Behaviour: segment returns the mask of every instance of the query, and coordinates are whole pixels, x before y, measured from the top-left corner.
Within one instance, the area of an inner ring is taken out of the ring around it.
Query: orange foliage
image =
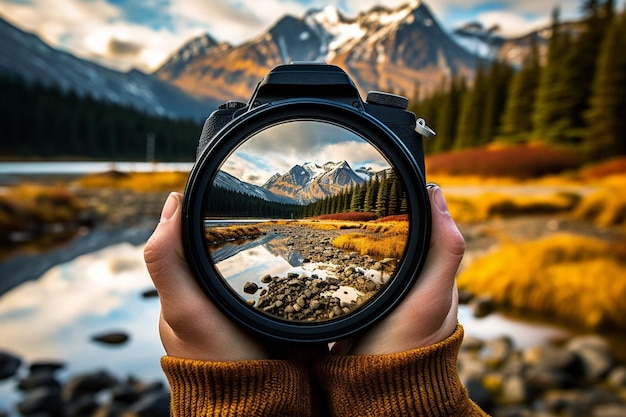
[[[329,214],[317,216],[313,219],[326,220],[351,221],[357,222],[368,221],[377,219],[377,215],[372,212],[345,212],[341,213]]]
[[[588,167],[581,170],[580,175],[583,179],[589,180],[603,178],[615,175],[626,174],[626,157],[617,157]]]
[[[426,157],[426,172],[432,174],[458,176],[505,177],[519,179],[535,178],[568,170],[580,168],[583,160],[580,152],[572,150],[548,147],[544,145],[537,145],[527,146],[520,145],[515,146],[496,148],[481,148],[434,155]]]

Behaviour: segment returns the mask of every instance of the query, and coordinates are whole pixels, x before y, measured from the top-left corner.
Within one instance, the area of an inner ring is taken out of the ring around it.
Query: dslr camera
[[[230,101],[223,104],[206,119],[200,138],[196,158],[185,189],[182,231],[186,258],[202,290],[226,315],[243,327],[264,337],[292,342],[328,342],[351,336],[366,329],[387,315],[402,299],[417,279],[427,254],[431,229],[430,207],[425,181],[423,138],[435,134],[407,108],[409,99],[389,93],[369,92],[364,102],[356,85],[342,68],[324,63],[303,62],[277,66],[260,81],[248,102]]]

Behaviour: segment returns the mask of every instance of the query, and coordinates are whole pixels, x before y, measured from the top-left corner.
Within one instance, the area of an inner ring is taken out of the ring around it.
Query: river
[[[134,375],[146,381],[164,380],[158,360],[164,353],[158,335],[159,302],[157,298],[146,298],[141,295],[153,287],[143,261],[143,243],[135,244],[122,242],[92,251],[53,266],[36,279],[22,283],[0,297],[0,349],[22,357],[26,364],[40,360],[59,360],[66,363],[62,376],[74,375],[83,371],[106,368],[120,377]],[[475,319],[467,307],[461,306],[459,316],[467,334],[487,339],[503,335],[510,335],[518,346],[531,346],[565,333],[557,328],[514,321],[495,314],[482,319]],[[20,397],[15,388],[15,380],[0,381],[0,410],[9,409]],[[121,345],[111,346],[91,341],[93,335],[119,330],[130,336],[129,342]],[[40,261],[44,263],[50,254],[40,254]]]

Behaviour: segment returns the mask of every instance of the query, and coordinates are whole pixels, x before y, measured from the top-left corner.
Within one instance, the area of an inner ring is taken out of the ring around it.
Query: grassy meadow
[[[480,225],[481,234],[495,236],[497,243],[484,251],[458,275],[458,287],[476,295],[490,295],[500,309],[519,315],[564,324],[573,328],[620,333],[626,330],[626,238],[626,158],[618,158],[591,165],[577,164],[568,150],[561,157],[555,149],[551,154],[563,169],[558,173],[540,167],[546,164],[542,159],[535,167],[536,148],[530,147],[527,154],[520,147],[516,157],[507,150],[495,148],[472,151],[472,156],[483,163],[479,176],[472,167],[476,160],[463,165],[458,155],[451,155],[447,162],[445,154],[436,157],[432,172],[427,169],[429,180],[440,184],[444,190],[465,187],[476,192],[446,193],[451,214],[464,231]],[[545,230],[540,237],[506,234],[507,224],[520,217],[537,219],[538,224],[552,218],[555,230]],[[496,157],[511,160],[508,166],[496,162],[490,175],[489,164]],[[488,225],[499,221],[501,232],[495,233]],[[454,165],[454,170],[448,173],[444,168],[447,164]],[[472,242],[468,242],[468,251],[472,251]]]

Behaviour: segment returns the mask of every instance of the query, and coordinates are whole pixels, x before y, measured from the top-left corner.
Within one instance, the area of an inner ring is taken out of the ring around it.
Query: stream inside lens
[[[409,228],[409,209],[405,187],[393,166],[375,146],[350,130],[328,123],[316,121],[292,121],[270,127],[248,138],[223,161],[205,198],[203,227],[207,252],[225,284],[252,308],[281,319],[300,322],[316,322],[329,320],[349,314],[375,298],[382,288],[394,279],[395,270],[404,254]]]

